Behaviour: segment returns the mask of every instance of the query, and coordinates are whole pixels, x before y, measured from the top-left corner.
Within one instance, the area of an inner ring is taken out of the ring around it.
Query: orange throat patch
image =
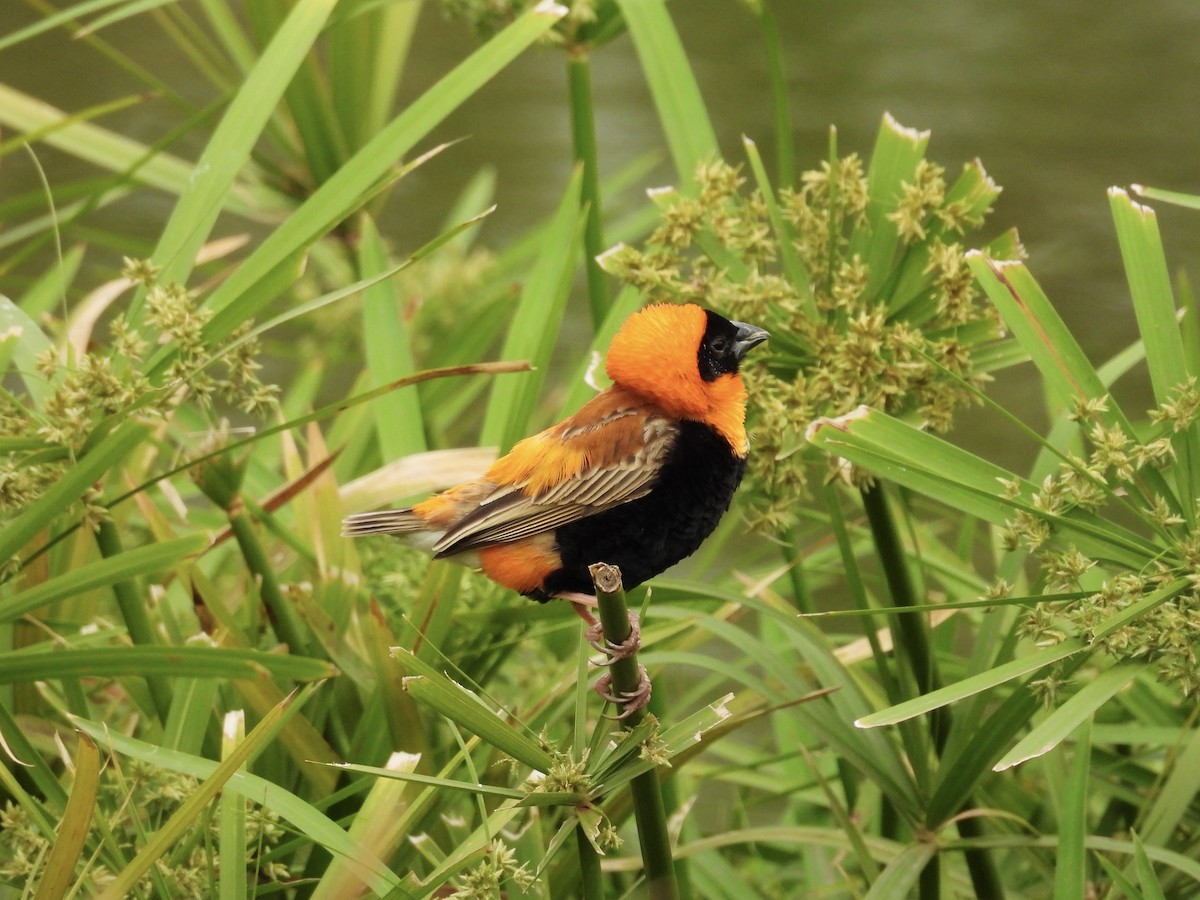
[[[707,412],[698,419],[711,427],[727,441],[737,456],[744,457],[748,454],[749,443],[745,427],[745,415],[747,396],[740,374],[734,374],[721,377],[708,385],[709,401]]]

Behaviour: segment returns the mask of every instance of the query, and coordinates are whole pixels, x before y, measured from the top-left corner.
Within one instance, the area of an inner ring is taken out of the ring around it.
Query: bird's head
[[[646,307],[629,318],[614,337],[608,353],[606,369],[610,378],[618,385],[653,402],[672,416],[706,422],[726,436],[737,451],[745,452],[744,418],[745,392],[739,373],[739,364],[750,349],[768,339],[768,332],[756,326],[729,320],[693,304],[683,305],[662,304]]]

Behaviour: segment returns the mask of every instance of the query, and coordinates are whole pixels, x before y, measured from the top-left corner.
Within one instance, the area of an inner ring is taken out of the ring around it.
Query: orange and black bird
[[[344,520],[344,535],[393,534],[436,555],[479,567],[491,580],[538,601],[560,598],[594,605],[589,565],[601,561],[619,566],[626,589],[635,587],[695,552],[728,508],[745,469],[748,442],[744,424],[747,395],[738,368],[745,354],[770,336],[763,328],[728,320],[697,305],[648,306],[630,317],[616,334],[607,355],[606,370],[613,383],[566,420],[518,443],[479,479],[461,484],[407,508],[354,515]]]

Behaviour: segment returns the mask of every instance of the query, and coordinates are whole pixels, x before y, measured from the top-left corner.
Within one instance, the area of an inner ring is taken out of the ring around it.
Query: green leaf
[[[363,341],[370,386],[377,387],[414,373],[415,369],[408,326],[402,313],[396,287],[392,281],[383,281],[363,289],[362,296]],[[385,395],[372,402],[371,407],[383,457],[387,461],[427,450],[423,419],[418,391],[400,391]],[[363,277],[371,277],[387,270],[390,262],[384,245],[372,219],[365,215],[360,218],[359,271]]]
[[[161,280],[185,284],[192,270],[197,252],[207,239],[215,222],[223,210],[230,191],[289,83],[304,60],[338,0],[297,0],[239,89],[204,149],[154,251],[153,259],[162,269]],[[129,309],[132,320],[137,322],[142,298],[140,294]]]
[[[328,78],[333,110],[338,117],[343,133],[352,147],[359,147],[384,126],[392,112],[422,4],[409,2],[392,2],[361,12],[367,5],[359,3],[358,10],[343,3],[339,9],[339,18],[328,30]],[[346,18],[340,17],[348,8],[351,14]]]
[[[246,896],[247,869],[246,860],[246,829],[249,805],[245,797],[233,791],[223,791],[219,800],[218,819],[218,837],[221,863],[218,874],[220,900],[243,900]],[[241,709],[225,713],[221,737],[222,759],[228,759],[245,739],[245,715]]]
[[[112,468],[124,462],[149,431],[148,426],[137,422],[128,422],[106,437],[84,455],[49,489],[0,531],[0,559],[7,559],[13,556],[41,530],[62,514],[69,505],[77,500]]]
[[[364,290],[382,283],[428,256],[458,235],[474,226],[493,210],[489,210],[440,234],[417,250],[403,262],[391,266],[376,274],[303,303],[296,304],[274,317],[247,330],[237,338],[225,344],[204,362],[201,371],[214,365],[231,354],[238,348],[261,335],[286,323],[358,294]],[[169,345],[161,349],[146,365],[152,374],[161,372],[175,353],[174,345]],[[218,323],[218,327],[204,333],[207,342],[216,343],[218,334],[225,334],[227,323]],[[360,397],[364,401],[373,395],[381,396],[389,391],[388,385],[384,385]],[[404,379],[395,379],[393,386]]]
[[[322,660],[264,651],[197,646],[146,646],[93,648],[63,651],[45,642],[35,645],[41,649],[0,655],[0,683],[21,683],[59,678],[93,676],[97,677],[128,676],[242,679],[252,679],[265,672],[291,681],[318,681],[338,674],[330,664]]]
[[[899,244],[899,227],[888,216],[897,210],[903,191],[903,184],[915,182],[917,166],[924,156],[930,135],[929,131],[920,131],[902,126],[889,114],[885,114],[872,153],[867,177],[868,202],[866,212],[868,227],[855,230],[847,256],[859,254],[868,268],[869,278],[865,294],[872,297],[879,291],[890,274]]]
[[[423,775],[408,771],[359,764],[343,763],[332,765],[336,768],[374,776],[380,778],[392,779],[411,783],[434,786],[444,789],[514,800],[526,800],[527,792],[494,785],[457,781],[440,777]],[[571,795],[577,802],[582,799],[582,795]]]
[[[190,555],[197,554],[208,545],[208,537],[203,534],[193,534],[185,537],[148,545],[88,564],[0,600],[0,622],[12,621],[29,612],[43,606],[78,596],[96,588],[159,571]]]
[[[567,12],[563,7],[544,1],[528,11],[448,73],[379,132],[325,182],[243,262],[241,266],[209,298],[208,305],[215,314],[206,336],[219,340],[258,312],[273,296],[260,294],[257,287],[272,271],[302,251],[352,212],[380,179],[385,178],[396,163],[493,76],[536,41]]]
[[[1190,587],[1189,579],[1179,578],[1167,584],[1110,617],[1094,629],[1093,640],[1099,641],[1163,603],[1174,598]]]
[[[889,863],[879,878],[875,880],[866,896],[866,900],[892,900],[896,898],[911,896],[920,874],[933,858],[937,848],[932,842],[922,841],[910,845],[897,857]]]
[[[357,810],[350,828],[350,836],[379,858],[390,859],[394,856],[397,846],[411,836],[404,814],[413,804],[407,784],[380,778],[375,782]],[[349,863],[336,857],[325,871],[312,894],[312,900],[340,900],[350,894],[361,895],[365,887],[348,891],[348,883],[357,887],[360,883]],[[389,775],[408,773],[420,763],[421,756],[396,751],[389,756],[386,767],[379,770]]]
[[[1126,274],[1157,402],[1161,404],[1170,399],[1173,391],[1187,379],[1188,373],[1166,258],[1154,210],[1133,202],[1125,191],[1112,187],[1108,193]]]
[[[1025,265],[1018,261],[996,261],[976,251],[969,251],[966,258],[976,277],[1017,339],[1025,348],[1043,376],[1053,399],[1067,410],[1072,410],[1077,402],[1106,396],[1106,386],[1065,324]],[[1182,506],[1161,472],[1151,467],[1145,467],[1139,471],[1138,487],[1151,503],[1159,496],[1164,497],[1174,511],[1182,511]],[[1134,440],[1137,432],[1113,399],[1109,398],[1107,408],[1098,413],[1107,426],[1119,428]],[[1141,564],[1125,563],[1136,570]]]
[[[1085,838],[1088,832],[1087,821],[1091,755],[1091,719],[1085,719],[1075,732],[1074,754],[1058,816],[1058,843],[1055,865],[1054,900],[1074,900],[1086,894],[1086,861]]]
[[[153,152],[145,145],[89,122],[79,120],[39,99],[0,83],[0,123],[18,132],[45,132],[42,143],[114,173],[130,173],[131,180],[177,195],[183,195],[196,171],[194,164],[161,151]],[[253,218],[274,204],[266,201],[267,195],[263,190],[253,191],[239,187],[226,206],[230,211]]]
[[[97,17],[76,32],[74,36],[77,39],[90,36],[108,26],[176,1],[174,0],[123,0],[125,5],[121,8]]]
[[[1141,197],[1152,200],[1156,200],[1194,210],[1200,210],[1200,195],[1188,194],[1135,184],[1131,186],[1132,191]]]
[[[1141,839],[1135,831],[1132,836],[1135,852],[1135,865],[1144,900],[1168,900]]]
[[[1108,670],[1088,683],[1035,727],[1007,754],[993,767],[994,771],[1002,771],[1049,752],[1094,715],[1096,711],[1137,676],[1142,671],[1140,666],[1118,666]]]
[[[184,801],[161,828],[145,843],[137,854],[123,870],[116,872],[113,880],[101,895],[101,900],[119,900],[132,890],[158,859],[169,851],[201,816],[207,806],[241,767],[256,752],[262,749],[273,736],[282,720],[285,709],[294,700],[290,697],[262,719],[252,732],[218,764],[199,786]]]
[[[763,199],[780,254],[780,261],[784,275],[800,296],[803,307],[810,317],[815,319],[818,315],[808,272],[800,259],[796,249],[794,231],[783,215],[755,143],[743,135],[743,143],[759,192]]]
[[[502,454],[530,432],[533,415],[569,296],[583,222],[580,209],[581,169],[577,167],[554,217],[548,237],[524,286],[507,334],[501,357],[506,360],[528,359],[534,367],[532,371],[494,382],[479,442],[486,446],[497,446]]]
[[[346,859],[353,865],[357,876],[363,879],[376,894],[383,895],[394,889],[401,888],[402,880],[381,861],[355,841],[332,820],[314,806],[292,793],[264,778],[242,771],[236,771],[229,776],[221,790],[236,793],[276,813],[289,822],[302,835],[328,850],[333,856]],[[118,753],[161,768],[202,779],[209,778],[217,771],[219,763],[198,756],[165,749],[146,742],[124,736],[100,723],[74,718],[72,723],[98,742]]]
[[[100,764],[96,744],[87,735],[79,735],[74,762],[74,775],[71,792],[42,876],[33,900],[57,900],[65,895],[74,879],[76,868],[91,828],[99,784]]]
[[[1183,739],[1184,745],[1175,757],[1166,778],[1154,792],[1148,806],[1143,806],[1139,829],[1140,836],[1149,844],[1166,845],[1178,832],[1192,803],[1200,793],[1200,729],[1193,729],[1181,735],[1176,729],[1172,741]]]
[[[835,419],[821,418],[809,425],[808,442],[834,455],[844,457],[876,474],[935,498],[940,502],[994,524],[1002,525],[1019,510],[1050,520],[1058,534],[1068,537],[1085,553],[1139,570],[1160,551],[1152,542],[1107,519],[1075,508],[1061,515],[1048,515],[1034,507],[1035,485],[940,438],[865,406]],[[1005,484],[1015,489],[1005,493]]]
[[[1121,251],[1156,401],[1160,406],[1170,401],[1175,393],[1189,379],[1189,369],[1164,250],[1155,212],[1150,208],[1133,202],[1123,190],[1112,188],[1108,193]],[[1180,491],[1184,514],[1194,523],[1194,499],[1200,488],[1200,428],[1194,425],[1173,441],[1182,473],[1175,481]]]
[[[1104,384],[1072,334],[1023,262],[1015,260],[995,260],[978,251],[968,251],[967,260],[978,281],[999,311],[1004,321],[1039,369],[1053,398],[1065,409],[1072,410],[1075,401],[1103,397],[1107,392]],[[1114,408],[1107,415],[1106,422],[1123,425],[1127,433],[1133,434],[1127,420]]]
[[[533,740],[481,702],[477,696],[403,647],[395,647],[392,653],[406,672],[405,687],[419,701],[429,706],[504,753],[541,772],[548,772],[554,763],[552,757]]]
[[[0,51],[16,45],[46,32],[68,25],[84,16],[127,2],[127,0],[89,0],[89,2],[83,2],[71,5],[66,8],[51,15],[43,15],[36,21],[25,27],[0,38]]]
[[[1080,642],[1072,639],[1027,655],[924,695],[858,719],[854,724],[860,728],[871,728],[899,723],[985,691],[1046,667],[1084,649]]]
[[[0,347],[0,351],[3,355],[3,364],[0,368],[0,373],[6,371],[10,359],[23,382],[30,397],[36,406],[41,406],[51,392],[51,384],[37,372],[37,357],[53,349],[51,342],[27,313],[5,296],[0,295],[0,334],[4,342]]]
[[[668,143],[681,185],[692,185],[698,166],[719,153],[716,136],[685,52],[663,0],[617,0],[630,33]]]

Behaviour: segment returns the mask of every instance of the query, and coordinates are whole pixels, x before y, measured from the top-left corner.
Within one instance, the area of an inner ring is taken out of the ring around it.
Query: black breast
[[[591,594],[594,590],[587,566],[600,561],[619,566],[626,589],[633,588],[693,553],[715,528],[728,506],[745,470],[745,460],[735,455],[728,442],[706,425],[685,420],[661,470],[658,481],[647,496],[559,528],[554,532],[563,566],[545,579],[544,591],[529,595],[541,600],[565,591]]]

